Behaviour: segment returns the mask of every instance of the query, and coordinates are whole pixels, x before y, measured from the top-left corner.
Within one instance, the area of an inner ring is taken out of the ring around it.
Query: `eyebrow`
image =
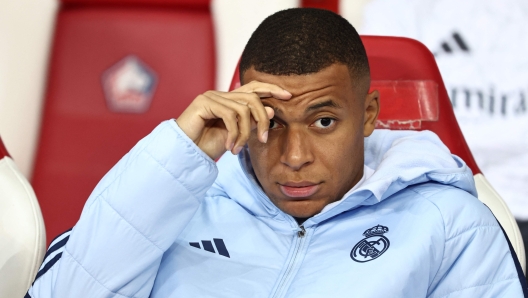
[[[306,108],[305,113],[305,114],[310,112],[316,110],[320,109],[324,107],[330,107],[339,109],[342,108],[342,107],[332,100],[328,100],[326,101],[314,104]],[[282,110],[279,108],[265,103],[262,105],[270,107],[275,110],[275,115],[280,114],[284,114]]]
[[[341,108],[343,108],[342,107],[332,100],[328,100],[326,101],[312,105],[307,108],[306,107],[305,113],[307,113],[324,107]]]

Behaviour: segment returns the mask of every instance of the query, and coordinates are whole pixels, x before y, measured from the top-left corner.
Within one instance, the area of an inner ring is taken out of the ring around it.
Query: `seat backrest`
[[[380,93],[380,103],[381,109],[376,128],[396,129],[429,130],[436,133],[452,153],[462,158],[472,170],[475,178],[479,199],[489,207],[504,229],[517,255],[524,272],[525,272],[525,254],[523,240],[515,220],[510,211],[500,196],[487,181],[478,167],[464,138],[456,120],[447,92],[433,54],[422,44],[415,40],[407,38],[380,36],[361,36],[368,56],[371,74],[371,90],[377,89]],[[230,88],[232,90],[240,86],[238,67],[236,68]]]
[[[137,142],[163,120],[177,117],[197,95],[214,88],[215,80],[215,51],[212,19],[208,0],[68,0],[62,2],[57,14],[40,135],[32,181],[36,193],[39,199],[47,228],[48,240],[53,238],[76,223],[86,200],[96,184],[109,169]]]
[[[46,238],[44,224],[38,202],[29,183],[18,169],[16,165],[10,157],[0,138],[0,297],[23,297],[34,279],[41,263],[45,252]]]

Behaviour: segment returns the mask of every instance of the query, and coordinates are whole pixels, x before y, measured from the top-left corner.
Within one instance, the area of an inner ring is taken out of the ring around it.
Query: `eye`
[[[279,125],[274,119],[270,119],[269,129],[279,128],[277,127],[279,127]]]
[[[330,118],[321,118],[314,122],[314,125],[319,128],[327,128],[331,126],[337,120]]]

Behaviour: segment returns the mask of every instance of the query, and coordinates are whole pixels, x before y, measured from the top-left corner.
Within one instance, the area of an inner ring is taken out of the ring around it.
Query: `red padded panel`
[[[72,4],[77,5],[115,5],[124,6],[135,5],[158,6],[184,7],[188,8],[199,9],[209,9],[210,0],[61,0],[61,2],[68,5]]]
[[[301,3],[301,7],[309,7],[323,9],[329,10],[339,14],[339,0],[302,0]],[[342,0],[345,1],[347,0]]]
[[[371,69],[371,78],[373,81],[380,80],[390,80],[394,81],[411,80],[428,80],[435,81],[438,85],[438,121],[424,121],[421,126],[420,130],[430,130],[435,132],[442,140],[451,151],[454,154],[462,158],[472,170],[474,174],[481,173],[475,161],[463,136],[455,117],[447,92],[434,57],[430,51],[421,43],[413,39],[394,37],[368,36],[361,36],[366,49]],[[380,97],[381,105],[381,109],[383,109],[383,101]]]
[[[197,95],[214,88],[215,65],[214,40],[211,16],[209,12],[197,11],[121,9],[100,7],[91,9],[64,9],[59,11],[48,80],[48,87],[44,109],[43,121],[32,183],[40,203],[46,224],[48,240],[75,224],[86,200],[98,181],[131,147],[163,120],[177,117]],[[101,81],[104,72],[130,54],[138,58],[156,74],[157,82],[149,110],[142,114],[112,112],[107,108]]]
[[[0,159],[1,159],[7,156],[8,157],[10,156],[2,141],[1,137],[0,139]]]
[[[372,80],[370,87],[371,90],[378,90],[381,95],[383,107],[379,113],[376,125],[377,128],[396,129],[420,129],[423,121],[438,121],[439,112],[438,99],[438,85],[435,81],[427,80],[376,81]],[[415,100],[408,100],[413,97]],[[405,109],[401,108],[405,105]]]
[[[438,106],[435,115],[436,121],[422,121],[420,127],[416,130],[431,130],[437,134],[450,150],[454,154],[462,158],[475,174],[481,173],[473,157],[458,125],[444,84],[434,57],[430,51],[421,43],[412,39],[396,37],[376,36],[361,36],[362,40],[365,46],[369,61],[373,85],[378,81],[392,81],[396,82],[407,81],[434,81],[437,85]],[[240,85],[238,65],[231,83],[230,91]],[[384,102],[383,91],[380,89],[380,105],[383,112]],[[409,114],[408,110],[403,110],[403,114]],[[417,101],[416,97],[408,100]],[[383,115],[387,120],[389,115]],[[405,105],[401,109],[408,109]],[[387,95],[386,99],[392,97]],[[390,101],[387,105],[391,105]]]

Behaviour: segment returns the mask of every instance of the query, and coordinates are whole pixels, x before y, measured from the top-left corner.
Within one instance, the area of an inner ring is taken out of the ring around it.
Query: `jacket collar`
[[[307,220],[303,225],[307,228],[329,219],[341,213],[363,206],[377,204],[397,192],[409,186],[430,181],[452,185],[462,189],[476,196],[476,192],[472,172],[461,159],[451,154],[447,148],[434,133],[428,132],[377,130],[371,136],[365,139],[365,165],[374,170],[373,174],[358,188],[346,194],[339,203]],[[237,157],[227,152],[218,163],[219,175],[210,191],[210,195],[223,195],[235,201],[253,215],[262,219],[277,230],[291,230],[298,226],[291,216],[287,215],[274,205],[261,188],[257,180],[252,167],[249,152],[246,147]]]

